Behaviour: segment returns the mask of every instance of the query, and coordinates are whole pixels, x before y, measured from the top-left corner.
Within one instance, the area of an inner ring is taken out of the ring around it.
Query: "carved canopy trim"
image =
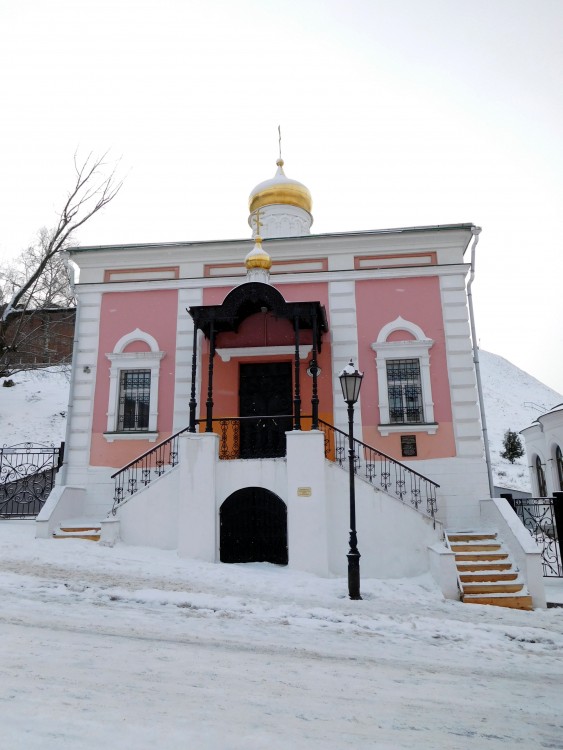
[[[313,328],[316,318],[318,346],[319,352],[322,333],[328,330],[325,308],[318,302],[287,302],[275,287],[261,282],[249,282],[235,287],[226,297],[221,305],[193,306],[188,309],[196,327],[203,332],[206,337],[210,338],[212,327],[215,334],[225,331],[237,331],[242,321],[264,308],[279,318],[287,319],[293,322],[298,322],[299,328],[305,330]]]

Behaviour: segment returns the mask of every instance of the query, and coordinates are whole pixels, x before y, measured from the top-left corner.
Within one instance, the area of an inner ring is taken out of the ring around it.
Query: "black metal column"
[[[212,432],[213,408],[213,374],[215,350],[215,335],[214,324],[211,322],[210,335],[209,337],[210,345],[208,375],[208,395],[206,403],[206,432]]]
[[[197,345],[198,329],[194,320],[193,345],[191,379],[191,394],[189,404],[189,426],[188,431],[194,433],[196,430],[196,416],[197,402],[195,397],[196,395],[197,358]]]
[[[317,339],[317,320],[316,311],[313,314],[313,326],[312,330],[313,338],[312,359],[311,360],[310,369],[312,376],[312,422],[311,429],[318,430],[318,407],[319,403],[318,392],[318,388]]]
[[[295,316],[294,321],[295,343],[295,356],[294,369],[295,373],[294,408],[294,430],[301,430],[301,425],[300,421],[301,417],[300,377],[300,339],[299,318]]]
[[[350,536],[349,543],[350,549],[347,555],[348,561],[348,586],[350,599],[355,600],[361,600],[360,587],[360,554],[357,547],[356,516],[355,509],[355,462],[353,429],[354,411],[354,407],[352,403],[348,403],[349,441],[349,484],[350,506]]]

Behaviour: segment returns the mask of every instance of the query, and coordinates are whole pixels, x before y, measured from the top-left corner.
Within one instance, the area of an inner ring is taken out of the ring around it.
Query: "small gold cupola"
[[[272,260],[270,256],[262,247],[262,239],[258,234],[255,238],[255,244],[252,250],[247,255],[245,259],[245,265],[248,270],[261,268],[269,271],[272,265]]]
[[[262,238],[260,234],[256,234],[254,247],[246,256],[245,260],[246,274],[246,282],[256,281],[264,283],[270,283],[270,269],[272,265],[272,260],[269,254],[262,246]],[[255,217],[256,232],[260,232],[262,225],[260,218],[260,209],[257,209]]]

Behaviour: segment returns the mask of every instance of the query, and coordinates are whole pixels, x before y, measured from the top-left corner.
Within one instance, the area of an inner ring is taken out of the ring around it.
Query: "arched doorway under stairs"
[[[227,563],[256,562],[268,562],[281,565],[288,565],[287,534],[287,508],[283,500],[269,490],[259,487],[246,487],[231,494],[222,504],[220,510],[220,561]]]

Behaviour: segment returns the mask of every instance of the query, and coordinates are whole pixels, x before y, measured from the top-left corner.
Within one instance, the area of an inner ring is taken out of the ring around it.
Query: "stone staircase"
[[[454,551],[462,602],[467,603],[499,606],[527,610],[533,610],[532,599],[523,580],[511,559],[509,553],[495,532],[467,531],[447,531],[446,542],[449,548]]]
[[[73,519],[71,520],[62,522],[52,535],[56,539],[80,539],[92,541],[100,541],[101,527],[99,523],[90,519]]]

